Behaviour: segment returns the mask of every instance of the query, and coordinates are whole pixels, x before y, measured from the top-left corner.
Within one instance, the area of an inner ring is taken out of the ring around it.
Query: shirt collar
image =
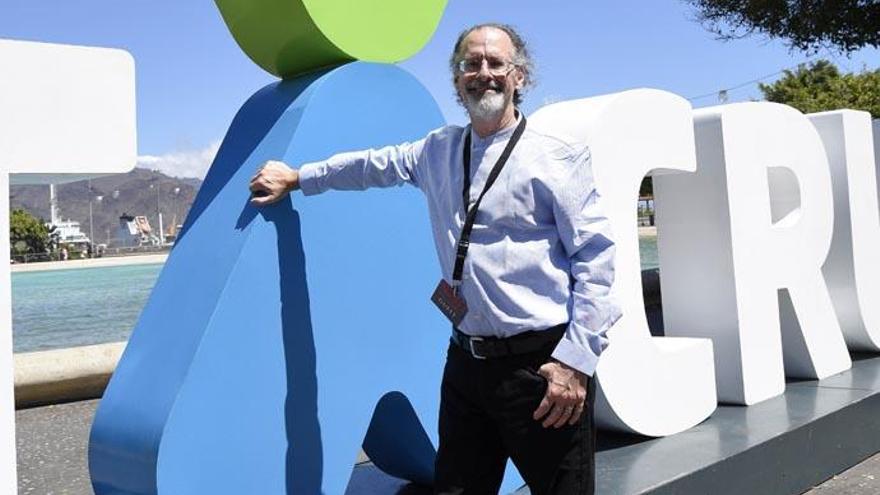
[[[518,110],[516,110],[516,120],[510,125],[496,132],[485,137],[481,137],[473,130],[472,125],[470,128],[472,144],[473,147],[486,147],[497,141],[505,141],[510,138],[522,118],[522,113]]]

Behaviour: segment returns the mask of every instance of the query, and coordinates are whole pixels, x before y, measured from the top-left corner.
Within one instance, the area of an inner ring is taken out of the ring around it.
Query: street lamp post
[[[95,253],[95,245],[96,243],[94,235],[93,208],[93,200],[101,203],[103,199],[103,195],[94,196],[91,184],[91,180],[89,178],[88,182],[89,204],[89,258],[94,257]]]
[[[156,179],[157,205],[157,217],[159,234],[160,246],[164,246],[165,240],[162,222],[162,216],[160,206],[160,173],[158,169],[154,171],[156,174]]]
[[[113,229],[114,225],[111,220],[110,226],[107,230],[107,239],[106,246],[109,248],[111,244],[111,229]],[[113,200],[117,200],[121,192],[117,189],[112,192],[111,197]],[[114,210],[112,219],[118,221],[119,212],[118,209],[118,204],[116,209]]]
[[[95,237],[94,239],[93,231],[91,215],[91,201],[90,202],[90,233],[91,251],[90,256],[95,258],[96,254],[97,243]],[[100,204],[104,203],[103,202],[103,195],[94,196],[95,201]],[[90,201],[92,197],[90,196]]]
[[[88,186],[89,202],[89,222],[90,226],[89,245],[89,256],[90,258],[94,256],[94,240],[93,217],[93,206],[92,208],[93,193],[90,178],[87,182]]]
[[[181,188],[176,186],[173,190],[173,230],[176,243],[176,238],[178,234],[178,224],[180,223],[179,214],[179,199]]]

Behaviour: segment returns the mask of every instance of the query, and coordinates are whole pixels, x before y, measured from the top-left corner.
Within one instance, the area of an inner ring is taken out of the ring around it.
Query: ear
[[[526,74],[525,70],[521,67],[517,67],[514,72],[514,76],[515,86],[516,89],[521,89],[524,87],[526,79]]]

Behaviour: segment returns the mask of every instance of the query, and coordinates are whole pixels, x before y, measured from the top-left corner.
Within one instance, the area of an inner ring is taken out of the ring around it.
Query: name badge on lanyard
[[[459,291],[462,279],[464,264],[469,246],[469,240],[475,221],[479,206],[485,195],[494,183],[510,156],[514,148],[522,136],[526,126],[526,117],[522,116],[508,143],[487,177],[486,183],[482,191],[473,205],[469,207],[470,185],[470,170],[471,134],[470,125],[465,131],[466,135],[463,150],[464,177],[463,182],[463,200],[466,216],[457,246],[455,262],[451,284],[441,279],[431,298],[431,299],[440,310],[457,328],[467,312],[467,305]]]
[[[447,318],[451,321],[454,326],[458,327],[467,312],[467,305],[463,298],[459,296],[456,290],[445,280],[441,279],[431,298],[434,303]]]

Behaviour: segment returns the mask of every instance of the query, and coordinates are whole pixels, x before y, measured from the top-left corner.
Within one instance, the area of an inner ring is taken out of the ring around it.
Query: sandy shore
[[[657,236],[657,226],[639,226],[638,229],[638,236]]]
[[[153,264],[165,263],[169,253],[162,253],[160,254],[152,254],[86,259],[51,262],[46,262],[22,264],[12,264],[11,269],[12,273],[57,270],[103,267],[132,265]]]

